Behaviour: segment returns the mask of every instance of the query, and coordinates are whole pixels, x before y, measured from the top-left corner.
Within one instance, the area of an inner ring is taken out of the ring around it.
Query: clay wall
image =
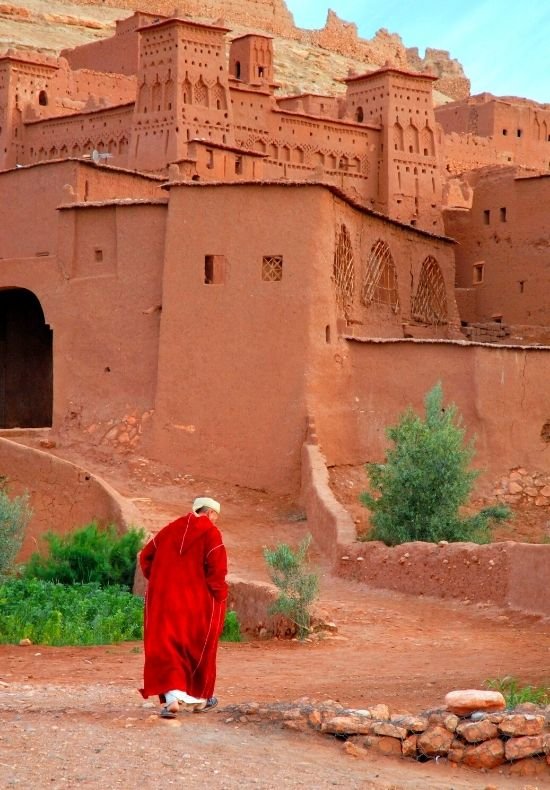
[[[55,206],[74,200],[80,190],[96,197],[116,190],[115,172],[69,162],[13,171],[3,175],[3,179],[14,181],[21,203],[9,212],[2,201],[3,219],[17,230],[7,238],[1,236],[3,264],[0,270],[0,289],[26,288],[36,295],[43,309],[46,323],[53,331],[54,430],[88,430],[90,441],[101,441],[117,421],[135,412],[139,419],[151,408],[154,398],[157,365],[164,243],[165,204],[146,197],[131,205],[125,200],[108,204],[80,204],[81,208],[68,208],[55,215]],[[36,203],[36,183],[42,181],[44,200]],[[138,178],[122,174],[126,190],[130,180]],[[67,200],[67,183],[74,194]]]
[[[548,206],[550,199],[550,176],[524,178],[516,176],[516,171],[509,168],[505,170],[490,170],[481,175],[474,184],[472,210],[449,210],[445,212],[446,231],[458,241],[456,260],[456,281],[459,288],[475,288],[475,312],[470,311],[463,318],[469,321],[489,321],[496,315],[506,324],[513,325],[550,326],[550,312],[547,297],[550,280],[548,225]]]
[[[73,70],[84,69],[100,69],[104,72],[135,75],[138,69],[138,57],[139,53],[137,27],[150,23],[155,17],[145,14],[138,13],[124,20],[117,20],[115,36],[86,44],[70,49],[62,50],[60,54],[66,59]]]
[[[550,596],[547,583],[547,570],[550,559],[550,546],[507,542],[484,545],[465,543],[443,545],[415,542],[390,548],[378,542],[342,546],[336,567],[338,575],[348,579],[367,583],[373,587],[414,595],[420,595],[507,607],[532,615],[548,616],[550,612]]]
[[[25,125],[25,143],[20,155],[20,164],[27,164],[52,159],[62,159],[68,157],[77,158],[84,156],[90,157],[94,150],[111,154],[108,163],[118,167],[125,167],[128,162],[128,151],[133,115],[133,103],[125,106],[80,113],[41,121],[30,122]]]
[[[65,534],[94,520],[103,525],[113,523],[124,529],[129,526],[139,525],[139,514],[132,504],[122,498],[102,480],[68,462],[36,449],[26,447],[8,439],[0,437],[0,475],[7,477],[10,496],[19,496],[28,491],[33,514],[16,562],[24,562],[40,545],[39,540],[45,532],[52,531],[58,534]]]
[[[550,167],[550,107],[521,99],[498,99],[489,94],[481,94],[466,101],[447,104],[436,108],[436,119],[442,126],[445,133],[445,152],[450,172],[458,172],[477,166],[496,163],[513,164],[546,170]]]
[[[514,467],[520,466],[537,471],[546,468],[547,443],[542,430],[548,419],[546,385],[550,371],[550,353],[543,349],[516,347],[491,347],[475,344],[434,341],[341,341],[338,350],[340,362],[333,366],[332,401],[320,382],[314,413],[319,441],[329,465],[382,460],[387,446],[386,427],[396,423],[400,414],[410,405],[417,411],[422,412],[424,395],[440,380],[443,384],[445,401],[456,403],[467,427],[467,436],[477,436],[475,465],[485,471],[478,484],[482,494],[484,481],[495,479]],[[331,402],[339,402],[338,414],[327,406]]]
[[[311,263],[327,236],[332,240],[332,230],[323,231],[317,200],[311,200],[305,213],[303,190],[274,185],[212,186],[196,184],[172,188],[167,226],[163,306],[161,327],[158,389],[155,406],[153,452],[168,462],[180,457],[198,474],[271,490],[287,490],[298,485],[301,447],[305,431],[307,370],[311,301],[317,299]]]

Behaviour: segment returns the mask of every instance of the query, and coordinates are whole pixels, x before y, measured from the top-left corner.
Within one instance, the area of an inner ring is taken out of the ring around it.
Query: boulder
[[[469,743],[477,743],[498,737],[498,729],[496,725],[486,719],[478,722],[469,722],[465,721],[460,723],[456,730],[457,734]]]
[[[429,726],[427,730],[418,736],[417,745],[418,752],[427,756],[447,755],[448,752],[454,739],[454,735],[447,729],[443,726],[439,725]]]
[[[460,716],[466,716],[475,711],[493,711],[504,710],[506,706],[505,700],[502,694],[497,691],[481,690],[470,689],[468,690],[457,690],[448,693],[445,698],[445,703],[447,710]]]
[[[504,763],[505,759],[504,744],[499,738],[495,738],[477,745],[467,746],[463,755],[463,763],[468,766],[473,768],[490,769],[494,768]]]
[[[512,738],[505,742],[505,755],[506,759],[511,761],[533,756],[544,752],[544,740],[542,735],[536,736],[527,736]]]
[[[498,727],[501,733],[508,736],[534,736],[542,734],[545,724],[545,715],[521,714],[512,714],[503,718]]]

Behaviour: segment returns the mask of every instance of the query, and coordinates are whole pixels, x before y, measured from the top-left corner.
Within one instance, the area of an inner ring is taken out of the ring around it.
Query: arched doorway
[[[29,427],[50,427],[52,422],[53,388],[52,331],[46,323],[40,302],[32,292],[20,288],[0,289],[0,428]]]

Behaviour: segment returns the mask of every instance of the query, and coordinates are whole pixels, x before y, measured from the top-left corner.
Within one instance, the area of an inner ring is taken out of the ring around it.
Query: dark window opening
[[[482,284],[484,277],[484,263],[479,263],[474,265],[473,270],[473,284]]]
[[[38,99],[39,105],[43,106],[47,106],[48,104],[48,98],[47,94],[45,90],[41,90],[39,93]]]
[[[518,282],[519,286],[519,292],[523,294],[524,292],[525,281],[523,280]]]
[[[94,251],[94,258],[96,262],[103,262],[103,250],[97,247]]]
[[[522,137],[522,131],[521,129],[517,129],[517,136],[518,138]]]
[[[506,222],[507,220],[507,211],[506,207],[501,207],[500,210],[500,221],[502,222]]]
[[[264,68],[263,66],[259,66],[258,69],[258,76],[262,78],[264,77]]]
[[[325,339],[327,344],[331,344],[331,329],[330,325],[326,325],[325,330]]]
[[[238,174],[242,174],[243,172],[243,160],[241,156],[236,156],[235,161],[235,173]]]
[[[209,169],[213,169],[214,165],[214,157],[213,150],[211,149],[207,149],[206,151],[208,159],[207,160],[206,167]]]
[[[235,64],[235,75],[237,79],[241,79],[241,65],[240,61],[236,61]]]
[[[364,112],[362,107],[358,107],[356,113],[356,118],[357,122],[363,122],[364,118]]]
[[[508,132],[507,129],[502,129],[502,134],[503,136],[507,136]]]
[[[224,284],[226,277],[226,261],[225,256],[221,255],[205,255],[204,280],[204,284]]]
[[[490,210],[484,210],[483,213],[484,223],[485,225],[489,225],[490,223]]]

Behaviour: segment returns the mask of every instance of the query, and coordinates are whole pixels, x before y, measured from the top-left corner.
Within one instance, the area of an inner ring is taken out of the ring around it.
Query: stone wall
[[[538,777],[546,783],[550,775],[550,708],[528,703],[506,711],[504,699],[500,692],[468,691],[451,692],[445,699],[467,700],[468,705],[457,714],[451,701],[443,707],[418,714],[391,711],[388,705],[380,704],[358,710],[345,708],[332,700],[321,701],[305,698],[294,702],[265,704],[249,702],[224,708],[225,722],[230,724],[236,721],[242,724],[269,722],[289,730],[332,737],[338,740],[347,754],[355,758],[376,759],[375,755],[442,762],[500,775]],[[482,783],[487,789],[496,787],[489,775]]]

